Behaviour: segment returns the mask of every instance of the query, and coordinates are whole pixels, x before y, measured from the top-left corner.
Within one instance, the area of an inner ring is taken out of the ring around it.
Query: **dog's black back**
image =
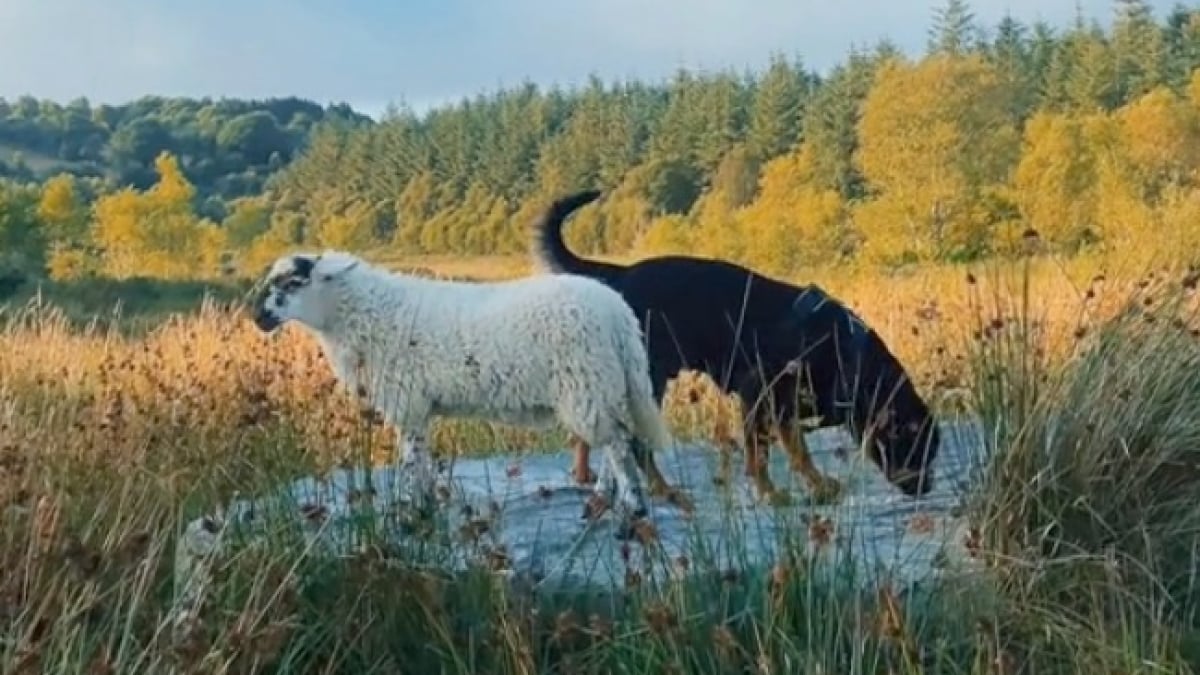
[[[685,368],[705,372],[725,391],[737,391],[746,407],[759,405],[764,391],[771,394],[770,414],[778,420],[819,414],[824,426],[845,425],[858,440],[873,422],[878,443],[868,443],[868,453],[898,487],[912,495],[929,490],[926,467],[935,458],[941,438],[931,414],[901,365],[877,334],[845,306],[815,286],[798,287],[729,262],[676,255],[648,259],[626,266],[579,258],[564,245],[561,232],[564,221],[575,210],[599,197],[599,191],[583,191],[552,203],[536,226],[537,260],[550,271],[594,277],[617,290],[636,313],[646,335],[654,393],[660,404],[668,381]],[[813,400],[799,402],[809,391]]]

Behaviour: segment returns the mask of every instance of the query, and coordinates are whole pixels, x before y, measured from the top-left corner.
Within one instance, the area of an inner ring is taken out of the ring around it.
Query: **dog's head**
[[[795,302],[792,309],[804,335],[834,336],[834,340],[822,340],[809,359],[821,363],[818,386],[837,393],[832,400],[851,401],[852,425],[864,438],[865,451],[890,482],[907,495],[915,497],[927,494],[934,487],[932,465],[939,451],[941,439],[936,419],[912,383],[906,371],[878,334],[849,308],[816,286],[808,286]],[[843,417],[844,412],[833,415]]]
[[[332,315],[338,296],[330,291],[362,261],[351,254],[327,250],[324,254],[297,254],[280,257],[271,266],[264,279],[265,290],[254,308],[254,322],[261,331],[270,333],[287,321],[296,321],[315,329],[322,329]]]
[[[937,422],[911,384],[904,378],[891,402],[880,411],[868,425],[867,451],[873,462],[882,469],[888,481],[910,497],[924,496],[934,487],[933,463],[940,449],[941,437]]]

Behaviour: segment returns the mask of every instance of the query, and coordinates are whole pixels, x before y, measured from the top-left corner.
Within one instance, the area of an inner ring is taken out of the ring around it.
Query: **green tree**
[[[974,15],[967,0],[946,0],[945,4],[935,9],[933,24],[930,29],[927,46],[928,54],[946,54],[954,56],[962,56],[973,50],[977,42],[977,31],[974,21]]]

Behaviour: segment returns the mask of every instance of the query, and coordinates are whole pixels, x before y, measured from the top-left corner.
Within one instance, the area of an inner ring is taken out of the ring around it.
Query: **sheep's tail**
[[[634,425],[634,433],[648,448],[651,454],[671,447],[673,438],[661,412],[661,408],[654,395],[649,375],[649,363],[645,347],[639,343],[630,343],[630,339],[626,338],[622,342],[621,347],[630,416]],[[642,331],[631,313],[628,318],[632,322],[633,330],[624,332],[623,335],[640,336]]]
[[[555,200],[542,212],[533,225],[533,258],[536,265],[547,272],[574,274],[595,278],[606,281],[622,269],[618,266],[582,258],[571,251],[566,245],[562,235],[562,228],[567,218],[578,209],[598,199],[602,193],[598,190],[588,190],[575,193]]]

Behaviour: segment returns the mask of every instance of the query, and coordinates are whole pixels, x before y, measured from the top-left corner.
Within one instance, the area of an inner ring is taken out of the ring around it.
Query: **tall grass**
[[[0,337],[0,560],[0,668],[4,672],[300,672],[595,673],[607,672],[822,673],[1191,673],[1200,657],[1194,558],[1200,514],[1197,505],[1200,375],[1190,276],[1163,273],[1080,288],[1077,304],[1030,267],[944,283],[926,297],[897,280],[853,301],[923,378],[921,390],[960,389],[984,430],[986,456],[964,508],[971,534],[965,544],[981,562],[975,574],[943,577],[913,588],[848,564],[821,564],[798,527],[780,558],[767,567],[735,566],[699,554],[673,564],[688,575],[651,575],[635,549],[622,587],[588,591],[539,591],[495,573],[504,557],[482,548],[465,574],[446,574],[380,541],[345,561],[313,556],[288,528],[230,548],[217,562],[215,583],[196,619],[177,629],[166,621],[175,590],[172,563],[181,525],[239,493],[256,493],[290,478],[389,457],[394,437],[339,392],[313,346],[291,331],[271,340],[255,335],[238,308],[211,304],[135,337],[96,327],[86,332],[46,306],[10,313]],[[453,454],[562,445],[563,436],[478,424],[438,425],[436,449]],[[709,435],[714,415],[732,410],[702,382],[685,378],[668,396],[668,416],[676,432],[692,439]],[[905,308],[906,319],[887,321],[892,302]]]
[[[1193,668],[1200,657],[1197,568],[1200,539],[1200,366],[1200,324],[1197,320],[1196,274],[1189,270],[1172,275],[1150,274],[1135,285],[1115,315],[1096,321],[1081,313],[1069,359],[1048,359],[1047,317],[1038,313],[1033,290],[1025,284],[980,310],[972,350],[974,364],[973,406],[981,421],[989,460],[968,506],[999,592],[1008,600],[1002,622],[1015,658],[1056,667],[1118,672],[1182,672]]]

